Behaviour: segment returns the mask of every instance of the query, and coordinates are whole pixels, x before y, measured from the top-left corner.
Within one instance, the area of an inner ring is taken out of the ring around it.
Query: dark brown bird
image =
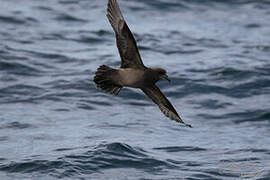
[[[107,7],[107,17],[115,33],[118,50],[121,57],[121,67],[118,69],[114,69],[107,66],[103,65],[98,68],[94,78],[94,82],[96,83],[97,87],[103,90],[108,93],[116,95],[120,92],[121,88],[127,86],[125,87],[139,88],[157,105],[164,115],[171,119],[190,127],[192,125],[185,124],[169,101],[155,84],[158,81],[164,79],[170,81],[167,75],[165,70],[161,68],[149,68],[145,66],[142,61],[134,38],[122,15],[122,14],[116,0],[109,0]]]

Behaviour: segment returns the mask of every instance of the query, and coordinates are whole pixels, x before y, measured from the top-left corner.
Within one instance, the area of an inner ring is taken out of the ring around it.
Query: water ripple
[[[106,17],[106,1],[65,0],[47,1],[28,0],[30,2],[2,0],[0,16],[0,152],[0,179],[90,179],[166,179],[269,179],[269,161],[270,149],[269,145],[270,103],[269,99],[270,85],[270,65],[269,60],[270,44],[269,1],[265,0],[256,1],[246,0],[193,0],[154,0],[150,1],[136,0],[118,0],[124,16],[137,41],[141,56],[146,66],[161,67],[167,70],[171,83],[163,81],[156,83],[184,120],[191,122],[195,128],[187,129],[163,116],[156,105],[139,90],[124,87],[117,96],[111,96],[96,88],[93,79],[97,67],[103,64],[116,68],[120,66],[120,59],[115,41],[115,35]]]

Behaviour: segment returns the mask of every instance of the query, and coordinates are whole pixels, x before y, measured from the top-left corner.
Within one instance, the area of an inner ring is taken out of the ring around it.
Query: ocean
[[[194,127],[188,128],[165,117],[155,105],[139,89],[123,88],[117,96],[110,95],[96,88],[93,79],[96,69],[104,64],[117,69],[120,65],[120,59],[116,45],[114,33],[106,17],[107,0],[24,0],[0,0],[0,176],[1,180],[27,179],[48,180],[60,179],[75,180],[93,179],[100,180],[176,180],[180,179],[195,180],[214,180],[249,179],[270,180],[270,1],[266,0],[144,0],[118,0],[123,15],[136,40],[144,65],[151,67],[161,67],[167,70],[171,83],[163,81],[157,83],[186,123]]]

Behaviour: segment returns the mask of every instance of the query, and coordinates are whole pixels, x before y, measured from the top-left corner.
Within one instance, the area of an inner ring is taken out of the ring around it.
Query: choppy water
[[[127,88],[122,90],[118,96],[112,96],[97,90],[92,80],[95,70],[100,65],[105,64],[115,67],[119,66],[120,60],[115,44],[114,34],[105,16],[107,1],[93,0],[18,1],[14,0],[0,0],[0,7],[0,179],[128,179],[266,179],[270,179],[270,17],[270,2],[265,0],[221,0],[217,1],[203,0],[188,1],[172,0],[120,0],[120,6],[127,21],[137,40],[142,58],[146,66],[160,66],[166,69],[173,83],[162,82],[158,84],[174,105],[187,124],[192,124],[194,128],[186,128],[164,117],[155,105],[144,96],[141,91]]]

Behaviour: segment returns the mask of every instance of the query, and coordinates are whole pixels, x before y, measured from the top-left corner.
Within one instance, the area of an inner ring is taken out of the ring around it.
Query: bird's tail
[[[96,83],[97,87],[103,90],[108,93],[116,95],[119,93],[122,87],[118,85],[116,85],[113,81],[112,77],[113,77],[117,70],[109,67],[105,65],[101,65],[97,70],[95,74],[94,81]]]

